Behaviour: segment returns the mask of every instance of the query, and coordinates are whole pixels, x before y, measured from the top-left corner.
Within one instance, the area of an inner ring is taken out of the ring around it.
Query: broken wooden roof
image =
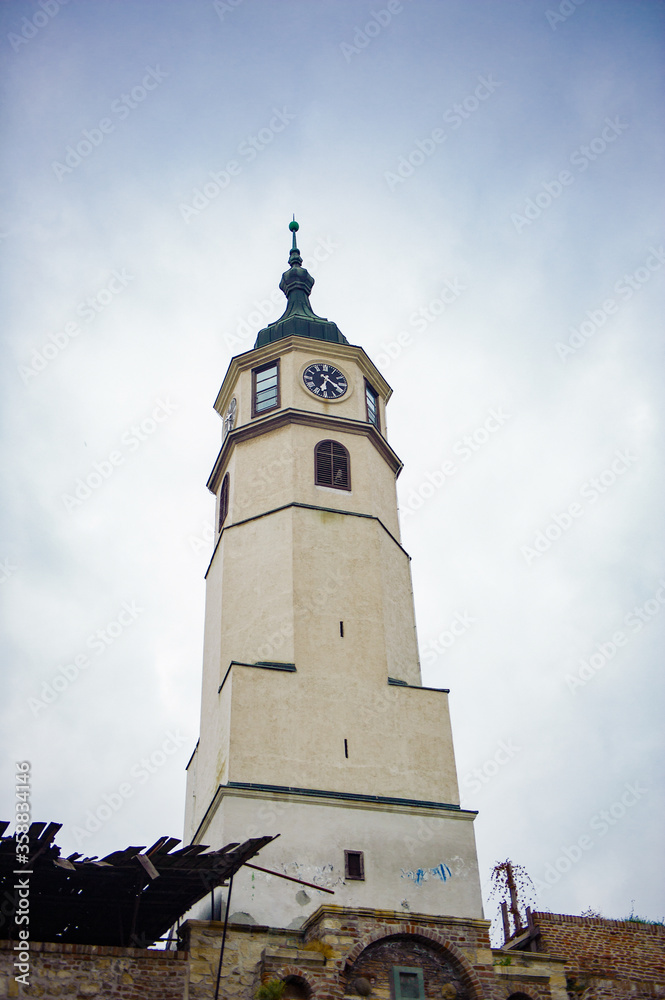
[[[9,822],[0,821],[0,898],[13,897],[17,906],[16,884],[29,879],[29,926],[31,939],[37,941],[147,948],[159,939],[200,899],[227,880],[275,837],[251,838],[242,844],[232,843],[216,851],[209,851],[205,845],[192,845],[174,851],[180,840],[164,836],[146,850],[143,846],[131,846],[100,858],[85,858],[76,853],[62,859],[54,840],[62,824],[32,823],[29,830],[28,864],[17,863],[16,835],[4,837]]]

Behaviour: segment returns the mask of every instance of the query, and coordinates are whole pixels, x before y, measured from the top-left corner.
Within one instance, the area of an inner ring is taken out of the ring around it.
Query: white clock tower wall
[[[186,830],[187,839],[216,846],[262,833],[281,833],[262,854],[265,865],[290,875],[298,866],[335,885],[335,904],[395,909],[403,902],[422,913],[482,916],[472,823],[474,814],[460,809],[447,692],[422,688],[408,554],[401,547],[395,481],[402,465],[386,440],[385,406],[392,391],[362,349],[348,344],[335,325],[312,314],[307,294],[312,281],[294,248],[281,286],[290,301],[283,318],[260,333],[256,348],[232,360],[214,406],[225,420],[226,435],[207,486],[217,495],[218,533],[207,576],[201,727],[200,741],[188,767]],[[235,905],[253,921],[281,927],[303,918],[321,903],[315,890],[304,905],[295,884],[273,878],[269,888],[245,871],[236,878]],[[323,484],[314,453],[323,442],[334,442],[338,477]],[[362,851],[367,871],[361,881],[346,878],[344,851]],[[425,890],[414,894],[408,873],[413,867],[433,873]]]

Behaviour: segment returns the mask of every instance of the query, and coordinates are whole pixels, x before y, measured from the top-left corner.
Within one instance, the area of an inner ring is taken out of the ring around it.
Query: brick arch
[[[365,935],[353,947],[342,962],[342,969],[344,973],[352,966],[369,946],[381,940],[397,937],[403,937],[422,940],[433,945],[452,959],[457,966],[464,986],[470,991],[473,1000],[485,1000],[485,994],[480,980],[467,959],[458,947],[442,935],[428,928],[416,926],[405,922],[405,923],[382,928]]]
[[[283,965],[270,968],[270,975],[281,980],[285,980],[289,977],[295,977],[302,981],[310,992],[310,997],[316,996],[316,985],[307,975],[305,971],[301,967],[294,965]]]

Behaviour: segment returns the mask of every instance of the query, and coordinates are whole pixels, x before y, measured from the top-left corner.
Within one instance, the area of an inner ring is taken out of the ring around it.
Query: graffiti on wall
[[[416,886],[419,886],[433,878],[445,882],[452,877],[452,873],[449,867],[445,863],[441,863],[433,868],[419,868],[412,870],[401,869],[401,877],[413,880]]]

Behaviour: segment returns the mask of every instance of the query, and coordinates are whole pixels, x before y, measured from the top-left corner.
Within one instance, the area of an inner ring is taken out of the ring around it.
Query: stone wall
[[[389,911],[322,906],[300,930],[277,930],[255,925],[229,924],[223,967],[221,995],[230,1000],[251,1000],[260,983],[273,979],[287,980],[287,997],[311,997],[315,1000],[340,1000],[344,997],[359,999],[358,980],[365,980],[371,991],[369,1000],[391,1000],[391,969],[396,965],[423,968],[427,1000],[503,1000],[518,992],[532,1000],[567,1000],[563,963],[543,955],[518,953],[506,956],[503,952],[490,950],[487,921],[400,913]],[[213,994],[223,926],[220,922],[187,921],[182,944],[191,954],[190,1000],[208,1000]]]
[[[299,929],[278,929],[246,924],[229,924],[223,963],[220,996],[226,1000],[252,1000],[260,983],[273,979],[287,980],[286,1000],[337,1000],[357,998],[369,987],[369,1000],[390,1000],[392,971],[396,965],[422,969],[427,1000],[614,1000],[665,1000],[665,928],[657,925],[540,913],[532,915],[540,934],[537,952],[490,948],[487,921],[324,905]],[[100,1000],[209,1000],[214,994],[223,930],[221,921],[189,921],[183,926],[179,952],[76,945],[31,943],[31,982],[27,989],[14,981],[14,952],[11,942],[0,942],[0,997],[89,998]]]
[[[30,985],[27,987],[15,981],[13,942],[0,941],[0,997],[38,997],[42,1000],[60,1000],[64,998],[89,998],[102,1000],[185,1000],[188,974],[187,955],[181,952],[51,943],[30,943],[31,960]]]
[[[589,1000],[640,1000],[644,998],[665,997],[665,926],[592,917],[582,917],[537,912],[532,915],[540,934],[538,949],[565,961],[571,995]]]

